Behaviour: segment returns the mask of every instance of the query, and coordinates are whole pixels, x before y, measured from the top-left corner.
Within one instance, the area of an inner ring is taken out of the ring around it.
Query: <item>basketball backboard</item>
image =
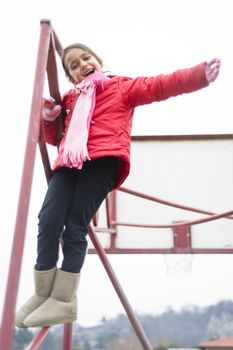
[[[106,219],[105,202],[99,210],[99,222],[96,228],[99,232],[99,237],[106,251],[110,253],[233,253],[233,218],[229,217],[197,224],[198,220],[207,219],[213,215],[233,211],[232,201],[233,195],[232,179],[233,175],[233,162],[231,161],[233,152],[233,135],[186,135],[184,136],[132,136],[131,157],[131,173],[121,189],[112,194],[109,199],[113,209],[110,210],[112,215],[111,233],[103,232],[102,228],[106,227]],[[195,211],[179,209],[176,205],[194,209]],[[150,200],[138,197],[141,194],[148,195]],[[180,222],[185,222],[185,225],[180,226]],[[138,223],[142,227],[137,227]],[[90,243],[90,253],[92,248]]]

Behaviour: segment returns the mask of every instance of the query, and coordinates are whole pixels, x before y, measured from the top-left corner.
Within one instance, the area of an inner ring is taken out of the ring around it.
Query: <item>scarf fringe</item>
[[[75,150],[69,151],[65,154],[63,154],[63,164],[68,167],[72,168],[74,167],[82,170],[83,162],[87,160],[91,160],[88,153],[87,147],[86,147],[81,150],[77,152],[73,151]]]

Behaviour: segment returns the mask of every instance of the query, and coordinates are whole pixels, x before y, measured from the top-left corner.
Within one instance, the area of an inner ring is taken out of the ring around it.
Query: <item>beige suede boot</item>
[[[80,277],[80,273],[71,273],[60,270],[57,270],[56,277],[54,283],[53,289],[49,298],[38,308],[27,317],[24,321],[25,327],[41,327],[54,325],[64,323],[71,323],[77,319],[77,310],[76,293],[78,286]]]
[[[35,294],[31,296],[27,302],[16,312],[15,319],[15,326],[21,328],[25,328],[24,321],[28,315],[34,311],[36,309],[42,304],[44,303],[46,299],[50,296],[53,286],[57,268],[56,267],[52,268],[52,269],[44,271],[36,271],[34,268],[34,276]]]

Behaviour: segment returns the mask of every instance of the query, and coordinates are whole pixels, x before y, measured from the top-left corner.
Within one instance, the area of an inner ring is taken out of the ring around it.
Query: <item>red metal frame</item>
[[[44,327],[39,330],[39,331],[33,339],[28,346],[26,350],[34,350],[39,349],[40,346],[43,342],[47,335],[49,331],[49,327]]]
[[[32,181],[36,150],[36,145],[39,137],[41,106],[42,96],[44,84],[44,79],[47,62],[48,51],[50,38],[49,37],[50,29],[49,25],[43,25],[41,29],[38,52],[39,52],[36,68],[35,79],[32,101],[25,155],[21,183],[17,214],[16,219],[14,236],[7,283],[1,327],[0,340],[1,347],[6,350],[10,350],[10,346],[13,332],[14,313],[20,276],[23,252],[25,237],[25,233],[29,206]]]
[[[106,199],[106,216],[107,220],[106,227],[98,227],[98,212],[93,219],[93,226],[89,226],[89,235],[94,247],[88,253],[97,253],[125,310],[131,324],[144,350],[152,350],[152,347],[143,330],[119,282],[109,261],[106,253],[143,254],[154,253],[225,253],[233,253],[233,248],[224,249],[193,249],[191,238],[191,226],[197,224],[203,223],[222,218],[232,220],[233,211],[218,214],[201,209],[193,208],[154,197],[128,189],[121,187],[119,191],[165,205],[204,214],[210,216],[196,220],[184,222],[175,222],[168,224],[152,225],[121,222],[117,222],[117,192],[115,191],[108,195]],[[38,51],[38,55],[35,76],[31,109],[26,146],[18,206],[7,283],[0,330],[0,341],[1,347],[5,350],[10,350],[12,340],[14,320],[14,313],[20,277],[28,214],[37,143],[38,143],[47,180],[50,180],[52,173],[46,145],[43,139],[40,126],[41,120],[40,121],[45,75],[47,69],[47,74],[50,93],[59,103],[60,97],[58,82],[58,77],[55,52],[61,53],[62,47],[56,34],[48,20],[42,20]],[[168,249],[142,249],[120,248],[116,246],[117,230],[118,226],[169,228],[173,229],[173,238],[174,244],[172,248]],[[49,327],[44,327],[36,335],[26,350],[37,350],[44,340],[49,331]],[[63,350],[72,350],[72,324],[65,324],[63,338]],[[103,248],[95,232],[105,232],[110,234],[110,246],[106,249]],[[60,127],[62,127],[62,118],[60,115],[59,119]]]
[[[117,221],[117,209],[116,211],[117,203],[117,193],[113,192],[111,199],[111,206],[112,210],[108,209],[107,228],[96,227],[96,231],[103,232],[108,232],[110,235],[110,246],[104,250],[109,254],[169,254],[173,253],[180,254],[189,254],[187,253],[196,254],[233,254],[233,248],[192,248],[192,234],[191,227],[194,225],[205,223],[223,218],[229,220],[233,220],[233,210],[217,214],[211,211],[196,208],[172,202],[159,198],[136,191],[121,186],[118,190],[127,194],[138,197],[161,204],[189,211],[208,215],[208,217],[198,219],[190,221],[183,221],[164,224],[148,224],[121,222]],[[145,228],[171,228],[173,233],[173,246],[170,248],[126,248],[118,247],[116,243],[117,231],[118,226],[138,227]],[[89,254],[96,254],[96,249],[89,249]],[[109,201],[106,202],[107,206],[110,206]],[[232,134],[226,137],[232,138]]]
[[[45,75],[47,69],[50,93],[58,102],[60,98],[59,94],[55,54],[55,48],[60,54],[61,50],[61,45],[51,25],[50,21],[42,19],[35,78],[32,101],[30,117],[23,169],[17,213],[8,277],[0,331],[0,341],[1,347],[5,350],[11,350],[14,321],[14,314],[19,284],[26,230],[29,205],[37,143],[39,144],[46,177],[48,181],[51,177],[51,169],[46,146],[43,140],[43,136],[40,132],[40,121]],[[98,254],[125,309],[134,330],[144,350],[153,350],[125,295],[106,255],[99,241],[93,228],[89,227],[89,233]],[[63,350],[72,350],[72,324],[64,324]],[[41,329],[27,349],[34,350],[38,349],[50,329],[47,327]],[[95,220],[96,225],[98,221],[96,215]]]

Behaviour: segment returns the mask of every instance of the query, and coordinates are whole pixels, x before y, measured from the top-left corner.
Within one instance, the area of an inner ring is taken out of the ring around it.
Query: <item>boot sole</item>
[[[42,327],[46,327],[61,324],[71,323],[77,320],[77,315],[72,315],[72,316],[65,318],[54,320],[51,322],[43,322],[37,323],[33,325],[32,324],[28,325],[24,325],[25,328]]]

